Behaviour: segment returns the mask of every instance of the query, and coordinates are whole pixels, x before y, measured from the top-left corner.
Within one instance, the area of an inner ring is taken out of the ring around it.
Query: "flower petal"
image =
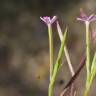
[[[50,17],[46,16],[44,17],[40,17],[40,19],[48,25],[49,24],[51,24],[55,22],[57,18],[58,17],[54,16],[53,17],[51,20]]]
[[[53,16],[53,18],[51,20],[51,24],[55,22],[57,18],[57,16]]]
[[[94,15],[94,17],[90,20],[91,21],[89,22],[96,21],[96,15]]]
[[[88,17],[88,21],[90,21],[93,17],[94,19],[94,14],[93,14]]]
[[[40,19],[46,23],[46,21],[45,21],[44,17],[40,17]]]

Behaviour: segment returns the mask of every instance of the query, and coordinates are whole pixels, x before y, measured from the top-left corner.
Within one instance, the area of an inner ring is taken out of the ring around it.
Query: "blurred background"
[[[61,26],[63,31],[64,31],[65,27],[68,26],[68,38],[67,45],[70,55],[74,69],[78,68],[78,65],[82,56],[84,52],[85,44],[85,29],[84,24],[80,23],[81,22],[76,21],[76,19],[80,14],[80,8],[83,8],[86,13],[96,13],[96,1],[94,0],[0,0],[0,96],[47,96],[48,91],[49,77],[49,52],[48,37],[47,26],[40,20],[40,16],[50,16],[57,15]],[[60,93],[65,85],[71,77],[71,76],[65,57],[63,59],[64,64],[59,72],[55,87],[54,96],[59,96]],[[80,74],[76,81],[77,96],[82,96],[85,85],[85,78],[86,76],[85,67]],[[57,55],[57,54],[60,44],[59,36],[58,36],[56,28],[56,24],[53,24],[54,44],[55,60]],[[91,95],[89,96],[96,96],[96,91],[94,94],[94,90],[96,86],[94,82],[92,89]]]

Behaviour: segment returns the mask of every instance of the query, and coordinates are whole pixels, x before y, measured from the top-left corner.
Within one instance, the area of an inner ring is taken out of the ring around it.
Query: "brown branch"
[[[86,58],[87,57],[83,56],[79,65],[79,67],[75,74],[66,85],[64,88],[65,89],[71,85],[72,85],[72,84],[75,80],[84,66],[85,64]]]
[[[86,58],[84,55],[81,60],[78,68],[75,74],[74,75],[65,86],[63,90],[63,91],[60,96],[64,96],[65,92],[69,89],[69,86],[70,88],[78,76],[85,64]]]

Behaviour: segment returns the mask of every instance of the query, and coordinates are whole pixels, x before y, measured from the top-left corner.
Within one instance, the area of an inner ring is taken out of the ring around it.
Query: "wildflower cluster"
[[[53,16],[52,19],[50,17],[46,16],[44,17],[40,17],[41,20],[46,24],[48,28],[49,42],[50,59],[50,80],[49,87],[48,96],[53,96],[54,92],[54,87],[57,75],[62,65],[62,61],[63,53],[64,53],[67,60],[68,64],[72,77],[72,78],[68,84],[66,85],[70,86],[73,82],[80,70],[81,68],[81,67],[78,69],[76,73],[75,73],[73,68],[72,65],[68,51],[66,46],[66,42],[65,42],[66,40],[67,28],[65,29],[64,36],[63,34],[60,26],[58,21],[57,20],[57,16]],[[86,38],[86,57],[85,55],[86,61],[86,66],[87,74],[86,83],[86,87],[84,92],[84,96],[88,96],[88,95],[90,88],[91,85],[93,80],[96,75],[96,53],[95,51],[93,59],[91,62],[90,57],[90,45],[91,47],[90,43],[91,41],[90,36],[91,38],[89,28],[91,22],[96,21],[96,15],[92,14],[93,15],[88,16],[84,13],[82,9],[80,10],[81,12],[81,14],[79,18],[76,19],[83,22],[84,22],[85,26]],[[53,39],[52,24],[55,23],[55,21],[57,25],[57,29],[61,42],[61,44],[58,54],[56,61],[54,62],[53,43]],[[85,63],[83,62],[81,61],[81,63]]]

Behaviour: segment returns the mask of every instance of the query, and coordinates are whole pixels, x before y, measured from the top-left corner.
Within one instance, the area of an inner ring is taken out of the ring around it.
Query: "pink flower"
[[[77,18],[77,20],[85,22],[90,22],[88,23],[95,21],[96,19],[96,15],[92,14],[89,16],[88,16],[84,13],[82,9],[80,10],[81,12],[81,17],[79,18]]]
[[[40,17],[41,20],[45,22],[45,24],[49,25],[50,23],[50,25],[54,23],[56,21],[57,17],[58,16],[53,16],[52,20],[50,17],[46,16],[44,17]]]

